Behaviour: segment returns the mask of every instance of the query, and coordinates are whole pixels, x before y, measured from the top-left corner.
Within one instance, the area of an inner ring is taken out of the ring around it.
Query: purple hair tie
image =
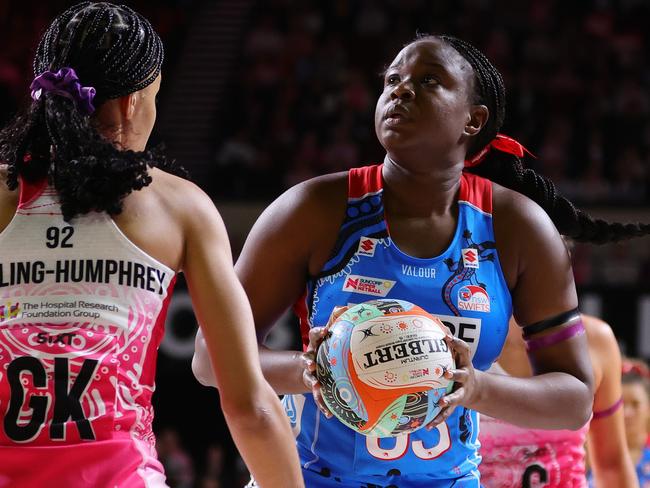
[[[88,115],[92,114],[95,110],[92,100],[94,99],[96,92],[95,87],[86,87],[82,86],[73,68],[65,67],[56,72],[46,71],[36,77],[30,86],[32,100],[39,100],[43,93],[47,92],[66,97],[74,101],[78,109]]]

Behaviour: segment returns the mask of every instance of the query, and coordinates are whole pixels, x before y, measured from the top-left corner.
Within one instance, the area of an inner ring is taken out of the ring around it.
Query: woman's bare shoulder
[[[303,182],[289,189],[274,202],[278,204],[287,204],[295,211],[299,211],[303,209],[322,217],[329,215],[341,213],[340,210],[345,208],[347,200],[347,172],[343,172],[319,176]]]
[[[618,343],[614,333],[610,325],[606,322],[594,316],[582,314],[582,320],[587,334],[587,338],[591,349],[602,352],[614,350],[618,349]]]
[[[495,221],[507,222],[509,226],[512,224],[523,225],[527,230],[542,232],[554,229],[554,225],[545,210],[530,198],[516,191],[497,184],[493,182],[493,201]]]
[[[188,180],[156,168],[150,168],[149,173],[152,179],[151,183],[139,191],[133,192],[128,196],[126,201],[127,205],[137,206],[141,208],[146,207],[150,212],[163,211],[168,217],[177,218],[187,214],[191,214],[203,205],[212,204],[211,200],[199,186]]]
[[[273,245],[279,243],[282,250],[277,252],[290,252],[294,258],[303,260],[307,265],[311,274],[318,273],[329,257],[335,244],[339,229],[345,218],[345,211],[347,204],[347,172],[319,176],[301,183],[287,190],[264,210],[254,225],[248,237],[244,251],[262,249],[266,251]]]

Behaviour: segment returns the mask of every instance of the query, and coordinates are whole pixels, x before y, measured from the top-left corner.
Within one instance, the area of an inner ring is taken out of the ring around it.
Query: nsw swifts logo
[[[490,299],[486,290],[480,286],[468,285],[459,289],[458,294],[458,309],[462,310],[478,312],[490,312]]]
[[[361,237],[360,240],[357,252],[357,254],[372,257],[374,256],[375,250],[377,245],[378,239],[366,237]]]
[[[381,297],[385,297],[395,284],[395,281],[356,275],[349,275],[345,280],[342,290],[357,293]]]
[[[479,267],[479,259],[478,250],[471,248],[462,249],[463,264],[465,268],[469,268],[478,269]]]

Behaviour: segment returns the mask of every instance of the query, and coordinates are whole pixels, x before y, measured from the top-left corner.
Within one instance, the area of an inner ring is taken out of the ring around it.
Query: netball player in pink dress
[[[239,451],[263,487],[299,487],[303,484],[289,423],[275,394],[261,374],[250,307],[233,271],[227,234],[212,201],[195,185],[167,171],[175,169],[160,156],[144,150],[156,117],[155,97],[160,85],[163,45],[147,20],[126,6],[87,2],[69,8],[51,23],[36,52],[31,106],[0,133],[1,184],[0,189],[0,487],[40,488],[47,487],[165,487],[165,476],[156,455],[152,429],[155,365],[167,308],[178,271],[184,271],[220,386],[222,408]],[[201,419],[187,419],[199,428]]]
[[[588,444],[591,467],[597,487],[632,488],[638,486],[633,464],[627,449],[623,419],[621,377],[620,372],[621,358],[616,339],[608,324],[594,317],[582,314],[582,319],[585,329],[594,375],[594,411],[590,422],[576,430],[550,430],[524,429],[487,416],[481,416],[480,436],[482,460],[480,467],[481,480],[485,488],[556,487],[586,487],[585,470],[585,440]],[[519,377],[529,377],[532,373],[520,327],[511,319],[510,330],[501,355],[493,370]]]

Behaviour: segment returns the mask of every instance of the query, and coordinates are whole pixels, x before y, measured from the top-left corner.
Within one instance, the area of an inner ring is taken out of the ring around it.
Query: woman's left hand
[[[480,371],[476,371],[473,366],[471,359],[471,351],[469,345],[464,341],[455,337],[449,333],[444,337],[454,357],[455,365],[455,369],[450,369],[444,373],[444,377],[454,382],[453,388],[451,392],[440,399],[439,405],[442,409],[438,414],[426,427],[429,430],[446,420],[458,406],[470,407],[480,395]]]

